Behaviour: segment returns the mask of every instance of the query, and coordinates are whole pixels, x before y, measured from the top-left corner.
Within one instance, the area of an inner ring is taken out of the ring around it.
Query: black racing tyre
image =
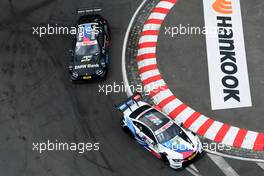
[[[167,154],[161,153],[161,158],[164,163],[168,166],[170,166],[169,160],[168,160],[166,155]]]

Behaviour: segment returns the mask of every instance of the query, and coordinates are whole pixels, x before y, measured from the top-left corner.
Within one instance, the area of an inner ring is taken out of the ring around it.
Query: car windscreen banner
[[[96,36],[98,33],[98,24],[96,23],[86,23],[88,24],[80,25],[79,24],[78,31],[79,29],[78,38],[78,42],[79,42],[85,45],[96,45],[97,43]]]
[[[250,91],[246,56],[242,21],[240,4],[240,0],[203,0],[206,35],[207,55],[210,87],[211,105],[213,110],[248,107],[252,106]]]

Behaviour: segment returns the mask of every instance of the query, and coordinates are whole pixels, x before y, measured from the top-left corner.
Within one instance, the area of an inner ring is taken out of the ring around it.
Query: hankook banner
[[[249,82],[244,40],[242,20],[241,16],[240,1],[238,0],[203,0],[204,6],[205,25],[206,29],[216,29],[217,32],[208,34],[207,32],[206,37],[207,51],[209,74],[211,105],[213,110],[234,108],[247,107],[252,106]]]

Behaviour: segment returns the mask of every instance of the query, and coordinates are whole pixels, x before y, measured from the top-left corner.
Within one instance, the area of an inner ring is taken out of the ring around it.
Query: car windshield
[[[160,132],[161,133],[156,134],[157,140],[160,141],[158,142],[162,144],[170,140],[176,136],[181,134],[182,133],[183,133],[182,129],[177,125],[174,122],[172,125],[165,130]]]
[[[85,45],[77,44],[75,50],[75,54],[78,56],[82,56],[93,55],[97,55],[99,52],[99,46],[97,45]]]

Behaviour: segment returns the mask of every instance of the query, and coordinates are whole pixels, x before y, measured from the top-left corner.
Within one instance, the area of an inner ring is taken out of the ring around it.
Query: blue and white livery
[[[121,126],[135,138],[139,144],[149,151],[158,158],[163,160],[167,162],[171,168],[176,169],[182,168],[184,163],[192,160],[202,152],[202,145],[198,137],[193,133],[184,129],[178,125],[166,115],[159,111],[158,108],[152,106],[142,101],[141,100],[141,96],[139,93],[137,93],[115,107],[123,113],[122,123]]]

